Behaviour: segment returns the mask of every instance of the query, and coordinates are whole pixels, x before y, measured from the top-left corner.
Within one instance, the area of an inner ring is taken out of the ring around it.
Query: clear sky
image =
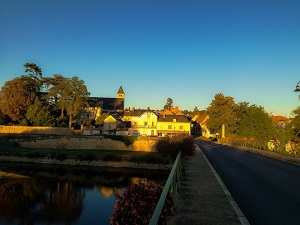
[[[41,67],[44,76],[52,76],[57,73],[67,77],[77,76],[84,81],[92,97],[115,97],[121,84],[125,93],[125,107],[162,109],[169,97],[173,99],[173,103],[181,109],[193,110],[196,105],[199,110],[207,109],[215,94],[220,92],[235,99],[236,103],[244,101],[264,107],[266,111],[275,115],[291,116],[291,111],[299,106],[298,94],[293,92],[297,83],[300,79],[300,0],[171,0],[55,0],[0,0],[0,87],[7,81],[24,74],[24,63],[31,62]]]

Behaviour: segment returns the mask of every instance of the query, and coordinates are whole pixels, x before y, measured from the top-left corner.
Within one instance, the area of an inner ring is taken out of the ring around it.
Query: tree
[[[274,138],[275,134],[275,127],[272,122],[272,117],[265,111],[263,107],[254,105],[248,106],[245,109],[245,104],[240,104],[240,108],[243,108],[243,115],[240,119],[238,129],[238,135],[241,136],[252,137],[262,142],[266,143],[273,138]]]
[[[79,80],[78,77],[75,76],[70,79],[68,79],[65,85],[66,94],[67,94],[65,99],[64,100],[67,113],[69,117],[69,127],[73,126],[72,125],[73,118],[78,115],[78,114],[81,110],[83,107],[88,105],[87,101],[90,94],[87,90],[83,80]]]
[[[8,119],[5,115],[4,116],[0,110],[0,112],[0,125],[3,125],[8,123]]]
[[[173,100],[170,98],[168,98],[166,103],[164,107],[164,109],[166,109],[170,110],[173,105]]]
[[[44,96],[43,89],[43,85],[44,81],[42,75],[42,71],[40,67],[33,63],[28,63],[24,64],[26,74],[27,72],[28,74],[24,76],[28,78],[28,84],[30,85],[31,89],[40,99]]]
[[[26,118],[30,123],[31,125],[36,126],[53,126],[55,125],[55,121],[50,114],[50,109],[49,105],[44,105],[42,101],[41,101],[36,97],[34,102],[35,103],[29,106],[26,114]]]
[[[196,115],[200,113],[199,109],[197,107],[196,105],[193,111],[193,115]]]
[[[0,93],[0,109],[3,114],[9,116],[12,120],[16,122],[20,122],[24,119],[29,106],[32,105],[36,96],[36,93],[32,91],[30,80],[27,76],[22,76],[14,79],[10,81],[5,82],[4,86],[2,86]]]
[[[96,125],[101,126],[104,124],[104,120],[109,116],[109,113],[105,113],[101,114],[98,118],[97,116],[96,122]]]
[[[294,130],[296,135],[298,135],[300,132],[300,106],[298,107],[294,110],[293,110],[292,114],[293,112],[294,118],[292,119],[291,126],[292,126]]]
[[[68,97],[69,92],[65,85],[69,83],[69,78],[66,78],[59,74],[55,74],[54,76],[53,74],[53,78],[46,78],[46,84],[48,87],[48,100],[52,106],[53,105],[56,109],[60,110],[60,117],[63,118],[64,116],[64,112],[66,108],[66,100]]]
[[[237,115],[237,105],[234,101],[234,98],[227,96],[226,97],[221,93],[217,93],[219,94],[216,94],[210,105],[207,109],[207,112],[209,116],[209,119],[207,125],[211,132],[214,133],[221,132],[221,127],[224,123],[226,127],[226,132],[231,134],[235,133],[238,120]]]
[[[38,79],[41,78],[42,78],[42,71],[40,67],[33,63],[26,63],[25,65],[24,63],[25,71],[27,74],[28,72],[30,77],[34,77]]]

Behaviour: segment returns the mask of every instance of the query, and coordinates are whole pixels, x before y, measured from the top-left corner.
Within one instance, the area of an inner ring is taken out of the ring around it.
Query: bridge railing
[[[149,223],[149,225],[156,225],[158,222],[164,203],[169,192],[170,192],[173,198],[174,206],[176,210],[178,206],[178,201],[180,184],[182,175],[182,162],[181,151],[180,151],[177,156],[173,166],[166,183],[164,187],[163,191],[157,204],[151,219]]]

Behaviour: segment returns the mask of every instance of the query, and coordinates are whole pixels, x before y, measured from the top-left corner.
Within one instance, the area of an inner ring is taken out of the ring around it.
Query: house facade
[[[215,136],[209,132],[211,131],[207,128],[207,121],[209,120],[209,116],[205,114],[206,115],[196,115],[191,119],[196,122],[200,125],[201,129],[201,136],[208,138],[212,136]]]
[[[131,126],[128,130],[129,135],[140,136],[138,135],[145,136],[157,136],[156,125],[157,127],[157,119],[158,117],[153,111],[149,110],[132,110],[134,111],[130,111],[124,112],[123,122],[124,121],[129,121],[131,122]]]
[[[191,128],[191,123],[185,115],[169,115],[163,114],[158,117],[157,126],[157,136],[165,137],[166,136],[173,136],[179,134],[190,134]]]
[[[103,123],[102,134],[106,134],[109,135],[115,133],[117,128],[120,123],[120,121],[112,115],[109,115],[109,116],[105,118]]]
[[[190,134],[191,128],[191,123],[186,116],[182,115],[168,114],[158,114],[151,110],[136,110],[125,112],[124,113],[123,121],[131,121],[131,126],[128,130],[129,135],[140,136],[159,136],[163,137],[168,136],[173,136],[177,134]]]

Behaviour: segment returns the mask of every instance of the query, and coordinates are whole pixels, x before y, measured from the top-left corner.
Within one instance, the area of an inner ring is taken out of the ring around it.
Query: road
[[[197,144],[208,159],[219,175],[251,225],[265,225],[286,224],[291,225],[296,224],[300,224],[300,167],[253,153],[226,146],[219,145],[212,142],[197,140]]]

